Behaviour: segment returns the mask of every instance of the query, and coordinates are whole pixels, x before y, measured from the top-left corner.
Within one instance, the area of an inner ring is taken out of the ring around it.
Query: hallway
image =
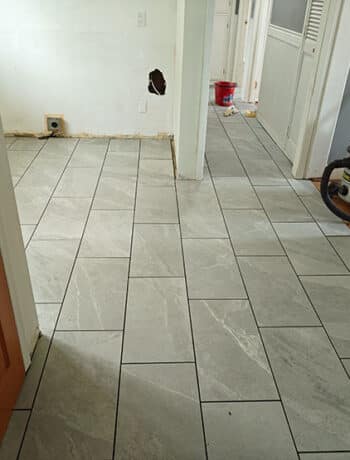
[[[350,229],[327,210],[311,182],[292,180],[290,163],[256,119],[247,119],[240,115],[223,119],[221,108],[209,106],[205,176],[202,182],[174,180],[170,141],[103,139],[56,139],[8,138],[8,152],[42,334],[0,454],[3,460],[85,460],[194,459],[227,460],[350,460]]]

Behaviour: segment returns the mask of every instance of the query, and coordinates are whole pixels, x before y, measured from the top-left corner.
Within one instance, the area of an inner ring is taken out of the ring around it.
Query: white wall
[[[44,129],[44,113],[64,113],[69,134],[86,133],[100,135],[136,134],[155,135],[160,132],[173,133],[173,98],[176,27],[176,0],[6,0],[2,0],[0,21],[0,108],[5,132],[16,131],[27,131],[38,132]],[[167,93],[164,97],[148,94],[148,73],[156,67],[162,71],[167,81]],[[147,27],[137,27],[137,15],[139,11],[147,11]],[[139,113],[139,104],[146,101],[148,105],[147,113]]]

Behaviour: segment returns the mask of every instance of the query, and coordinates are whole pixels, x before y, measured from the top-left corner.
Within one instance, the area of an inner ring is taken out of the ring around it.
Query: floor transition
[[[33,287],[42,333],[7,435],[0,449],[0,459],[41,460],[161,460],[228,460],[350,460],[350,258],[350,229],[327,211],[311,182],[292,180],[290,164],[257,121],[237,115],[224,120],[221,110],[209,108],[206,173],[203,182],[174,181],[169,141],[93,139],[8,139],[9,156]]]

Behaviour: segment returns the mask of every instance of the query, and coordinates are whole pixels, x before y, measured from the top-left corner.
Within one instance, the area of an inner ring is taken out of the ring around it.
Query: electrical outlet
[[[144,11],[139,11],[137,14],[137,26],[140,27],[146,27],[147,23],[147,15],[146,10],[142,10]]]
[[[47,131],[50,131],[57,135],[63,135],[64,133],[64,119],[63,115],[59,114],[46,114],[45,117]]]

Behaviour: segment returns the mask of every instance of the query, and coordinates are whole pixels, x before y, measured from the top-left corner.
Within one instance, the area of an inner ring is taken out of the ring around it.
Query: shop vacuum
[[[333,161],[325,168],[321,182],[321,194],[323,200],[327,206],[335,215],[344,220],[350,222],[350,211],[346,212],[339,208],[339,204],[334,200],[335,198],[342,200],[350,205],[350,156],[343,159]],[[344,169],[343,175],[341,181],[332,181],[331,178],[332,172],[337,169]],[[350,154],[350,145],[347,150]]]

